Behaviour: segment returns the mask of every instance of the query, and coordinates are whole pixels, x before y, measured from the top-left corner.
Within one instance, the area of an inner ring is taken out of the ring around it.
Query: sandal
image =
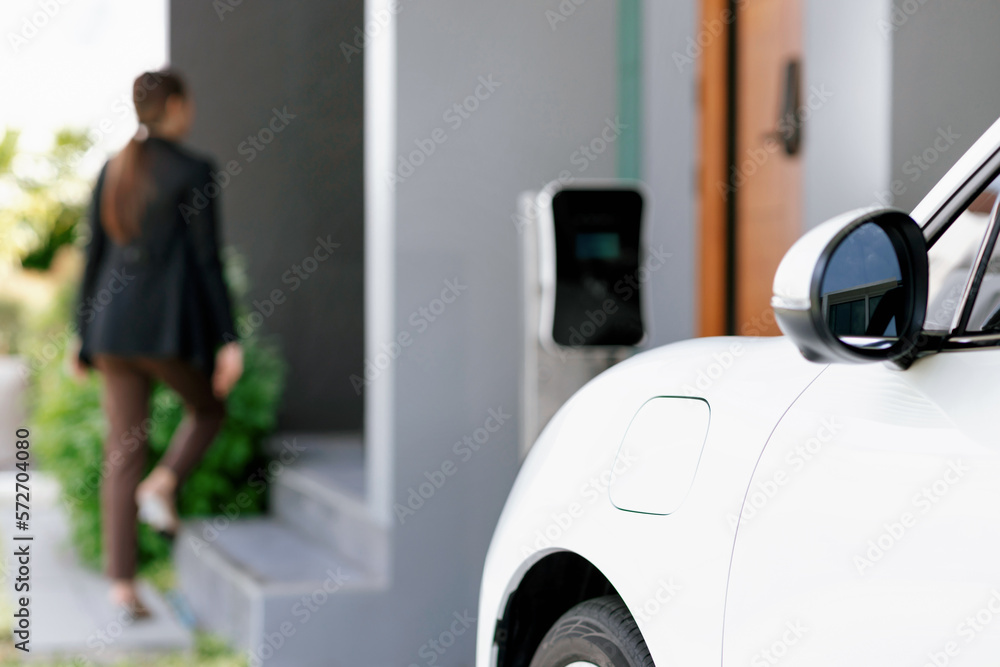
[[[116,605],[118,609],[134,621],[149,619],[152,615],[149,609],[137,598],[134,599],[126,602],[121,602]]]

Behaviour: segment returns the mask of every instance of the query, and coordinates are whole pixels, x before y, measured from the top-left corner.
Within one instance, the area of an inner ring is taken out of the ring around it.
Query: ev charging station
[[[569,183],[552,182],[538,192],[522,193],[519,203],[521,226],[521,264],[523,311],[523,363],[521,371],[521,424],[520,453],[523,459],[545,425],[565,401],[596,375],[633,354],[646,338],[646,291],[639,278],[644,248],[644,219],[647,199],[642,185],[636,181],[608,180],[583,180]]]

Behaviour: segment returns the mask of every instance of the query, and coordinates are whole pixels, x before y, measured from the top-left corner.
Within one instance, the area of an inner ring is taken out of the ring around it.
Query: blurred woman
[[[111,600],[138,618],[149,615],[136,593],[137,518],[172,536],[178,528],[175,494],[218,433],[225,415],[225,398],[242,373],[242,351],[234,332],[230,303],[221,268],[215,200],[221,189],[212,180],[213,164],[185,150],[179,143],[187,134],[194,118],[194,105],[180,77],[173,72],[146,72],[133,83],[133,100],[141,127],[135,138],[103,167],[95,187],[89,217],[92,231],[78,312],[80,349],[75,361],[77,373],[94,366],[104,377],[103,403],[109,427],[104,453],[105,467],[101,494],[103,537],[107,575],[112,579]],[[151,385],[158,379],[176,391],[184,401],[186,415],[163,458],[145,479]]]

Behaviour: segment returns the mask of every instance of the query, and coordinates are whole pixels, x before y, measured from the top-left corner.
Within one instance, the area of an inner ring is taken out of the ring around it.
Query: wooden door
[[[701,69],[701,207],[700,334],[778,335],[770,305],[773,277],[781,258],[802,232],[801,163],[803,120],[801,109],[807,98],[803,85],[801,0],[702,0],[702,25],[723,23],[735,32],[734,39],[720,38],[706,46]],[[725,20],[734,5],[736,21]]]
[[[801,88],[802,19],[801,0],[747,0],[738,14],[736,49],[736,145],[735,164],[730,166],[736,200],[735,231],[735,309],[737,334],[775,335],[779,333],[770,306],[774,273],[784,254],[802,233],[802,205],[801,144],[803,92]]]

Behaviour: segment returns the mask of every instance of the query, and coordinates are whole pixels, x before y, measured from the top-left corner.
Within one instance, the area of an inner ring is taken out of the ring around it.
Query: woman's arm
[[[234,327],[230,299],[224,279],[220,257],[220,248],[216,200],[206,197],[208,203],[199,209],[194,202],[194,192],[205,193],[207,184],[211,182],[211,166],[206,164],[195,180],[194,189],[188,191],[190,201],[184,202],[194,213],[186,217],[189,232],[200,276],[200,281],[206,293],[211,318],[220,339],[228,343],[237,340]],[[204,203],[203,199],[197,203]]]
[[[97,278],[107,238],[102,225],[100,203],[106,169],[106,164],[99,176],[93,192],[88,214],[91,235],[86,254],[86,264],[76,312],[77,333],[80,339],[80,348],[77,355],[80,362],[86,365],[91,365],[86,333],[89,325],[96,316],[97,312],[93,306]]]

